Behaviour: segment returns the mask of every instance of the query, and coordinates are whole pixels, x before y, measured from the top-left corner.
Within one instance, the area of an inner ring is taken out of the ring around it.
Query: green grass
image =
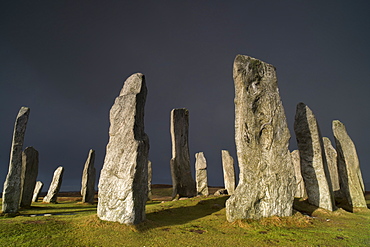
[[[16,217],[0,217],[0,246],[231,246],[370,246],[370,210],[362,210],[355,213],[350,213],[340,209],[334,212],[329,212],[319,209],[311,211],[312,217],[297,212],[291,217],[271,217],[257,221],[247,220],[230,223],[226,221],[224,204],[228,197],[199,197],[185,200],[164,202],[152,201],[147,203],[147,221],[136,226],[128,226],[117,223],[101,221],[96,215],[96,205],[79,204],[74,201],[67,201],[56,204],[33,203],[32,208],[20,211],[21,215]],[[32,214],[59,214],[60,215],[30,217]],[[299,206],[304,208],[305,204],[301,202]]]

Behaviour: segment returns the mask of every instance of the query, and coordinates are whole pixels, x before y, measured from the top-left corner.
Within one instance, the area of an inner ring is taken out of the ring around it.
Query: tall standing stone
[[[170,162],[171,174],[172,175],[173,191],[172,197],[175,198],[177,194],[181,197],[191,197],[196,196],[196,185],[194,180],[191,174],[190,161],[188,139],[189,117],[189,113],[187,109],[173,109],[171,112],[171,124],[170,128],[172,144],[172,158]]]
[[[62,182],[63,177],[64,169],[63,167],[59,166],[54,172],[53,178],[48,190],[47,195],[44,197],[43,202],[48,203],[56,203],[57,201],[57,196],[59,192]]]
[[[39,195],[43,187],[43,183],[41,181],[37,181],[34,189],[32,200],[32,202],[37,202]]]
[[[230,154],[229,151],[225,150],[222,150],[221,152],[224,180],[225,189],[227,190],[228,195],[232,195],[234,193],[236,184],[235,177],[234,160]]]
[[[335,204],[333,192],[331,185],[331,181],[328,167],[325,154],[323,141],[317,121],[311,109],[303,103],[299,103],[296,108],[296,112],[294,126],[301,162],[301,170],[305,185],[308,197],[308,202],[313,205],[332,211],[335,207]]]
[[[202,195],[207,196],[209,195],[207,177],[207,164],[206,159],[203,152],[200,152],[195,154],[196,161],[195,165],[196,175],[196,179],[197,195]]]
[[[22,183],[23,185],[21,201],[20,206],[23,207],[28,207],[31,205],[32,201],[33,194],[36,183],[38,172],[39,155],[37,150],[32,147],[28,147],[23,151],[22,156]]]
[[[235,86],[235,138],[238,161],[240,169],[239,183],[234,193],[226,202],[226,212],[227,220],[231,222],[236,220],[250,218],[255,219],[272,216],[292,216],[292,207],[295,191],[295,181],[294,170],[288,148],[290,136],[283,107],[279,95],[275,68],[271,65],[248,56],[238,55],[234,60],[233,74]]]
[[[103,220],[118,222],[126,224],[137,224],[145,220],[145,207],[148,196],[148,163],[149,139],[144,130],[144,109],[147,92],[144,75],[140,73],[132,74],[126,81],[120,93],[110,111],[110,124],[109,134],[110,138],[106,150],[106,154],[99,182],[99,198],[97,212],[99,218]]]
[[[151,183],[152,185],[152,162],[148,160],[148,200],[151,200],[152,196]]]
[[[335,139],[337,154],[337,160],[338,170],[340,181],[341,191],[347,199],[348,202],[351,207],[367,207],[366,201],[364,195],[365,189],[362,177],[359,160],[357,154],[356,148],[352,140],[349,136],[343,123],[338,120],[334,120],[332,123],[332,127]]]
[[[306,198],[307,196],[305,186],[301,172],[301,168],[300,159],[299,150],[295,150],[291,152],[292,162],[294,167],[296,180],[296,190],[295,197],[300,198]]]
[[[94,166],[95,156],[95,151],[92,149],[90,149],[89,152],[87,159],[84,166],[82,177],[81,193],[82,197],[82,202],[85,203],[94,203],[95,189],[96,170]]]
[[[22,172],[22,152],[25,133],[27,123],[30,111],[29,107],[21,107],[17,116],[14,127],[12,143],[11,147],[9,168],[8,172],[3,188],[3,194],[2,198],[3,202],[2,209],[3,213],[17,213],[19,209],[22,189],[22,184],[21,180]]]
[[[326,137],[323,137],[323,141],[326,158],[330,175],[330,178],[332,186],[333,191],[335,196],[340,196],[340,185],[338,173],[337,158],[337,153],[335,149],[332,145],[330,139]]]

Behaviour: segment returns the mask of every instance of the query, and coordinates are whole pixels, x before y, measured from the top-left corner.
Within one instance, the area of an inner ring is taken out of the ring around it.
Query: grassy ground
[[[147,221],[137,226],[128,226],[117,223],[100,221],[96,215],[96,205],[90,205],[78,203],[75,197],[62,197],[59,204],[53,204],[33,203],[31,209],[21,210],[21,216],[9,218],[0,216],[0,246],[370,246],[370,210],[360,210],[353,214],[340,209],[332,213],[321,209],[312,209],[304,202],[296,201],[296,206],[312,215],[305,215],[296,211],[293,217],[272,217],[257,221],[240,221],[232,223],[227,223],[225,215],[225,202],[228,197],[199,197],[185,200],[173,201],[162,201],[163,198],[168,199],[171,192],[168,188],[153,188],[154,198],[161,198],[147,203]],[[51,216],[41,216],[41,214],[51,214]]]

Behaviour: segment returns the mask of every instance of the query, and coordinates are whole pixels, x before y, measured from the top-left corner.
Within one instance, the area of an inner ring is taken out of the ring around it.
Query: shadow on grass
[[[170,202],[164,203],[162,208],[157,208],[152,212],[146,214],[147,221],[135,226],[136,230],[141,231],[146,231],[155,228],[166,227],[176,225],[180,225],[185,224],[191,221],[199,219],[205,217],[221,210],[225,207],[225,202],[230,197],[226,196],[221,197],[217,197],[209,199],[201,200],[195,205],[188,206],[184,200],[184,206],[179,206],[178,203]]]

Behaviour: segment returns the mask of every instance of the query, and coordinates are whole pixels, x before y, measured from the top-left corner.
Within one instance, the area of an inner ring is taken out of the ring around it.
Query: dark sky
[[[99,172],[104,159],[109,127],[109,110],[128,76],[136,72],[145,73],[148,91],[145,113],[145,129],[150,139],[150,159],[153,164],[153,183],[171,184],[169,161],[171,157],[171,145],[169,128],[170,112],[173,108],[188,108],[190,115],[189,139],[192,167],[195,153],[203,151],[208,161],[209,185],[223,185],[221,159],[221,149],[228,149],[235,160],[234,123],[234,88],[232,76],[232,63],[237,54],[249,55],[274,65],[277,69],[280,92],[291,132],[291,150],[296,149],[293,122],[297,103],[303,102],[309,106],[317,117],[323,136],[328,136],[332,141],[331,120],[338,119],[346,125],[348,133],[356,144],[364,179],[370,189],[370,171],[369,132],[370,118],[369,105],[370,81],[370,1],[107,1],[70,1],[0,1],[0,184],[1,188],[8,169],[10,146],[15,118],[21,106],[31,107],[24,148],[33,145],[39,152],[39,180],[43,181],[47,190],[54,170],[59,166],[65,167],[62,190],[79,190],[82,170],[90,148],[97,150],[95,166]]]

